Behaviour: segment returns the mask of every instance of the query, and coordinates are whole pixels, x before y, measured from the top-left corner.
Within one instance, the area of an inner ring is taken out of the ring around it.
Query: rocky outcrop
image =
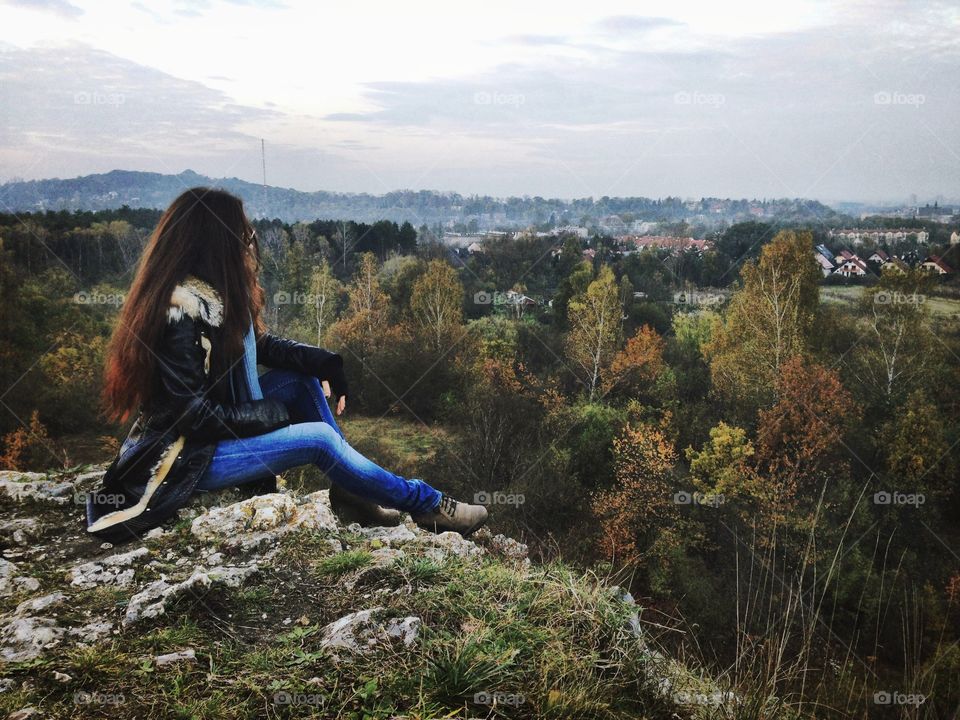
[[[0,559],[0,595],[20,602],[0,617],[0,658],[9,661],[29,660],[66,643],[95,644],[110,635],[161,617],[178,597],[199,596],[214,587],[239,588],[271,560],[282,537],[304,531],[323,538],[332,555],[357,547],[370,550],[370,566],[345,585],[350,587],[411,554],[438,562],[450,557],[476,559],[487,553],[526,563],[526,547],[506,537],[480,533],[480,544],[451,532],[434,535],[409,522],[393,527],[342,526],[331,508],[328,489],[301,495],[288,492],[271,493],[212,507],[195,505],[181,512],[181,518],[191,518],[188,532],[157,528],[136,545],[117,548],[84,536],[80,506],[71,501],[95,486],[104,470],[96,469],[74,476],[5,472],[0,475],[0,492],[17,508],[36,510],[36,503],[58,506],[68,515],[54,516],[54,510],[6,520],[0,525],[0,539],[25,549],[6,553],[48,562],[51,555],[37,539],[72,533],[89,555],[77,558],[61,571],[60,583],[33,578],[23,562]],[[374,607],[347,614],[323,628],[323,646],[342,659],[395,641],[407,646],[415,641],[422,621],[417,617],[390,618],[383,616],[383,607]],[[78,594],[102,589],[130,593],[120,616],[106,615],[84,618],[84,622],[63,619],[58,611],[70,606]]]
[[[559,565],[533,566],[523,543],[482,529],[467,540],[455,532],[431,534],[410,521],[392,527],[364,527],[337,519],[325,490],[303,494],[283,491],[242,499],[234,491],[200,496],[166,526],[149,531],[143,540],[115,547],[86,534],[79,497],[96,485],[102,469],[76,475],[4,474],[0,488],[0,653],[0,716],[75,717],[97,716],[142,717],[200,710],[213,716],[234,716],[224,708],[236,703],[248,715],[283,715],[281,705],[310,705],[293,714],[332,718],[349,706],[358,713],[377,708],[379,683],[389,684],[404,710],[427,700],[452,709],[461,702],[464,718],[488,713],[487,698],[497,705],[524,702],[524,693],[537,694],[537,701],[504,716],[531,717],[559,702],[569,717],[588,716],[628,695],[627,707],[638,708],[638,697],[670,714],[648,715],[657,719],[695,717],[689,698],[716,697],[716,686],[652,647],[631,594]],[[604,697],[579,692],[581,678],[593,677],[592,657],[617,668],[595,686],[611,683]],[[536,678],[551,677],[545,688],[537,682],[515,689],[512,664],[522,651]],[[477,671],[490,679],[464,696],[462,673]],[[192,707],[169,695],[170,682],[192,695]],[[431,680],[412,689],[400,677],[409,671]],[[208,712],[208,682],[216,685],[220,704]],[[109,665],[110,685],[96,685],[101,664]],[[221,630],[232,638],[228,644],[218,639]]]

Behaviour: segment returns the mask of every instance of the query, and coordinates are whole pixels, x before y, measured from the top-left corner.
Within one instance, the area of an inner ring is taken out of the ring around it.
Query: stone
[[[481,528],[472,536],[472,540],[483,547],[490,554],[507,560],[519,562],[529,567],[530,562],[528,557],[529,551],[527,545],[502,534],[492,535],[487,528]]]
[[[404,525],[400,525],[389,527],[362,527],[355,523],[347,528],[360,535],[366,540],[375,543],[379,543],[387,547],[395,547],[417,539],[417,534]]]
[[[336,659],[343,660],[353,655],[364,654],[375,649],[378,645],[398,641],[409,647],[417,640],[422,619],[413,615],[403,618],[384,618],[385,609],[381,606],[348,614],[325,626],[321,632],[320,645]]]
[[[0,492],[17,501],[34,500],[50,502],[61,505],[65,505],[71,502],[74,485],[70,482],[51,480],[43,473],[8,471],[0,471]]]
[[[428,557],[437,561],[442,561],[448,557],[452,556],[464,558],[475,557],[482,554],[483,550],[473,542],[462,537],[459,533],[451,531],[435,534],[427,532],[417,536],[416,543],[424,548],[424,554]]]
[[[122,626],[128,627],[145,619],[157,617],[165,613],[167,603],[179,596],[198,587],[208,587],[219,584],[228,587],[238,587],[249,577],[258,571],[257,565],[217,567],[207,570],[202,567],[197,568],[189,578],[178,583],[170,584],[164,579],[155,580],[129,600]]]
[[[61,592],[56,592],[47,595],[23,601],[17,607],[14,614],[17,616],[23,616],[32,613],[41,612],[48,609],[62,604],[68,597]]]
[[[38,715],[37,709],[28,706],[12,713],[7,716],[7,720],[27,720]]]
[[[46,617],[14,617],[0,631],[0,659],[9,662],[20,662],[34,659],[39,656],[44,649],[57,644],[65,632],[63,628],[59,627],[54,619]]]
[[[13,563],[4,559],[0,559],[0,597],[6,597],[20,591],[33,592],[39,589],[39,581],[34,578],[18,574],[18,567]]]
[[[211,508],[193,520],[191,531],[194,536],[205,541],[223,540],[227,546],[249,550],[299,528],[334,531],[339,528],[330,507],[328,491],[320,491],[300,498],[299,502],[289,493],[273,493],[261,495],[222,507]]]
[[[149,550],[145,547],[138,547],[133,550],[77,565],[68,572],[67,577],[72,586],[84,589],[95,587],[101,585],[112,585],[124,587],[132,582],[134,575],[134,569],[131,565],[141,562],[149,555]]]
[[[12,544],[22,546],[26,546],[31,544],[31,540],[39,535],[40,529],[39,521],[35,518],[15,518],[0,523],[0,538]]]
[[[192,662],[196,660],[195,650],[191,647],[180,651],[156,656],[152,660],[158,666],[163,666],[186,661]]]

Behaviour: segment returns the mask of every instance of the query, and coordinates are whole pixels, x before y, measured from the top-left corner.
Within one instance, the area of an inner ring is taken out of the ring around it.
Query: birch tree
[[[619,290],[612,270],[607,266],[602,266],[596,279],[589,284],[586,291],[571,298],[568,307],[569,332],[566,341],[567,356],[574,365],[587,392],[589,400],[593,401],[600,383],[603,372],[609,367],[622,339],[622,306],[619,295]]]

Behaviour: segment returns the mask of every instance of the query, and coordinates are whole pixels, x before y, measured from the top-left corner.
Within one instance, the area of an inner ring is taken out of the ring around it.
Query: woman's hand
[[[346,397],[345,395],[341,395],[336,406],[336,415],[341,415],[345,409]],[[329,398],[331,395],[331,390],[329,382],[326,380],[322,380],[322,386],[325,397]]]

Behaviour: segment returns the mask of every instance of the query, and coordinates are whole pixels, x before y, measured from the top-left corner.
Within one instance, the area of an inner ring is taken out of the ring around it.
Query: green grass
[[[370,552],[365,550],[351,550],[339,554],[326,557],[318,561],[315,567],[317,574],[323,576],[340,576],[365,566],[370,563],[372,556]]]

